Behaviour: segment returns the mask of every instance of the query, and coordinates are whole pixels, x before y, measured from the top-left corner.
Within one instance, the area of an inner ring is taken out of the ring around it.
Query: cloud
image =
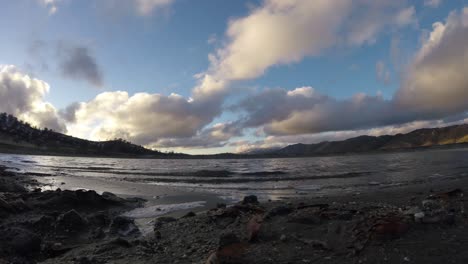
[[[461,12],[451,12],[445,23],[439,22],[433,24],[433,30],[423,44],[403,78],[403,85],[396,94],[394,100],[399,106],[420,115],[429,116],[433,115],[437,116],[450,115],[468,110],[468,77],[466,74],[466,65],[468,65],[468,8],[464,8]]]
[[[49,9],[49,14],[52,15],[56,13],[58,9],[58,3],[62,1],[60,0],[38,0],[40,4],[41,4]]]
[[[196,135],[205,126],[211,122],[214,117],[220,113],[219,101],[185,99],[181,96],[176,94],[165,96],[158,94],[138,93],[131,96],[126,92],[120,91],[116,92],[107,92],[97,95],[92,101],[76,104],[65,112],[69,122],[68,126],[73,135],[98,140],[104,140],[118,137],[127,139],[139,144],[148,145],[154,144],[164,138],[189,138]]]
[[[431,8],[435,8],[439,7],[442,2],[442,0],[424,0],[424,6],[431,7]]]
[[[171,5],[174,1],[175,0],[133,0],[135,4],[137,12],[141,15],[146,16],[152,13],[157,9],[165,8]]]
[[[171,5],[175,3],[175,0],[103,0],[99,2],[104,11],[108,11],[112,15],[125,15],[129,13],[145,17],[150,16],[160,11],[168,10]]]
[[[5,112],[16,116],[25,121],[29,122],[33,125],[43,128],[45,127],[62,132],[66,131],[65,125],[60,119],[55,108],[50,103],[46,102],[44,98],[49,90],[49,85],[45,82],[23,73],[15,67],[10,65],[0,65],[0,112]]]
[[[88,47],[84,46],[76,45],[72,45],[61,42],[58,46],[59,64],[60,69],[63,76],[69,78],[79,80],[83,80],[97,87],[102,87],[104,83],[103,84],[103,79],[102,72],[91,52]]]
[[[376,64],[376,74],[377,80],[387,85],[390,83],[390,72],[383,61],[378,61]]]
[[[266,90],[241,102],[237,107],[245,111],[246,115],[244,122],[244,127],[255,127],[262,126],[264,131],[269,135],[295,135],[333,131],[344,131],[402,124],[415,121],[434,120],[455,116],[468,111],[468,78],[466,74],[466,65],[468,65],[468,7],[459,12],[452,12],[444,23],[439,22],[434,24],[432,32],[415,56],[411,64],[405,72],[401,86],[395,94],[392,99],[385,99],[380,95],[372,96],[364,94],[356,94],[351,98],[340,100],[318,93],[310,87],[300,88],[289,92],[284,89]],[[377,65],[377,69],[381,76],[386,77],[384,67]]]
[[[321,0],[311,1],[289,0],[264,0],[261,6],[252,9],[250,13],[246,16],[230,20],[225,36],[224,44],[213,53],[209,55],[210,65],[208,70],[198,75],[199,81],[195,93],[199,94],[217,92],[221,93],[226,91],[232,82],[253,79],[262,75],[270,68],[276,65],[296,63],[307,57],[318,56],[335,47],[344,46],[358,46],[375,42],[379,33],[388,28],[401,28],[415,22],[414,13],[414,7],[408,6],[405,0],[390,1],[378,0],[374,1],[364,0],[355,1],[347,0]]]
[[[228,141],[234,137],[242,136],[242,128],[235,122],[231,122],[227,123],[219,123],[215,124],[211,127],[206,128],[193,137],[177,138],[164,138],[159,140],[149,145],[153,148],[175,148],[179,147],[188,148],[207,148],[222,147],[228,144]]]

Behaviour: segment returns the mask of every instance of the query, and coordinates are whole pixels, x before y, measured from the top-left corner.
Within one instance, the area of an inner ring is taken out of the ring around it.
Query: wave
[[[330,175],[318,175],[300,176],[260,177],[243,177],[221,178],[217,178],[213,177],[209,178],[190,178],[186,177],[174,178],[160,178],[156,177],[138,178],[131,178],[127,177],[118,179],[133,182],[149,182],[172,183],[208,184],[220,184],[237,183],[260,182],[272,182],[293,181],[308,180],[331,179],[339,179],[360,177],[366,175],[370,174],[372,172],[351,172],[347,173],[338,174]]]

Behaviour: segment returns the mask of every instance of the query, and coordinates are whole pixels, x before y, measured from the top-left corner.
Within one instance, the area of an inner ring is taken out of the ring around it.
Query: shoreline
[[[208,206],[202,210],[195,207],[157,217],[142,218],[153,226],[154,230],[138,230],[142,227],[132,219],[120,215],[143,206],[142,199],[120,198],[108,193],[98,194],[93,191],[26,191],[24,186],[38,186],[30,177],[6,173],[3,167],[0,171],[0,212],[3,216],[0,221],[0,231],[6,236],[16,237],[13,245],[4,241],[0,251],[0,263],[16,262],[21,263],[194,263],[438,263],[464,263],[468,256],[464,249],[468,243],[463,237],[468,235],[468,219],[464,209],[468,202],[463,196],[463,187],[468,185],[468,178],[461,178],[381,189],[349,195],[332,195],[324,197],[313,197],[307,196],[276,201],[258,202],[256,197],[252,196],[226,207],[222,204]],[[424,255],[429,249],[437,250],[438,255],[429,257]],[[426,214],[419,223],[414,217]],[[21,251],[25,246],[29,248],[27,254]]]
[[[179,159],[184,160],[199,159],[203,160],[210,159],[262,159],[287,159],[319,157],[335,157],[359,155],[369,155],[399,153],[420,152],[429,151],[463,149],[468,149],[468,143],[452,143],[454,144],[440,145],[436,145],[424,147],[403,148],[395,149],[369,151],[357,152],[348,152],[308,155],[286,155],[258,154],[224,153],[201,155],[195,155],[180,153],[168,154],[164,153],[160,156],[142,155],[124,155],[120,154],[114,155],[95,155],[74,153],[70,154],[66,153],[56,153],[48,151],[43,151],[35,149],[24,148],[7,145],[6,148],[0,146],[0,154],[13,155],[40,156],[75,157],[87,158],[134,159]]]

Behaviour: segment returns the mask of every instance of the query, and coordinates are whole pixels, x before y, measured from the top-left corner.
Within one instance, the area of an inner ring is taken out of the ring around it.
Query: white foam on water
[[[183,203],[177,204],[164,204],[151,206],[142,208],[138,208],[131,211],[127,212],[123,215],[128,217],[137,219],[140,218],[152,218],[167,214],[171,212],[199,207],[205,206],[206,201],[196,201],[194,202]]]

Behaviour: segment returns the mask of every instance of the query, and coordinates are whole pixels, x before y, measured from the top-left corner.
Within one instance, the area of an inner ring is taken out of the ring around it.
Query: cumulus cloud
[[[61,72],[64,77],[70,78],[78,80],[83,80],[97,87],[103,87],[103,77],[102,72],[91,52],[89,48],[85,46],[77,45],[71,45],[63,43],[59,44],[58,50],[59,60],[60,60],[59,65]]]
[[[0,112],[5,112],[16,116],[36,126],[44,128],[45,127],[58,131],[63,132],[66,130],[65,125],[60,119],[55,108],[50,103],[46,102],[44,98],[49,90],[49,85],[45,82],[23,73],[15,67],[10,65],[0,65]]]
[[[466,74],[466,65],[468,65],[468,7],[459,12],[452,12],[445,23],[435,23],[433,30],[417,54],[407,70],[401,86],[392,99],[384,99],[381,95],[372,96],[364,94],[357,94],[351,98],[343,100],[339,100],[317,93],[311,88],[300,88],[289,92],[285,89],[267,90],[243,101],[238,107],[247,113],[244,123],[246,127],[262,126],[266,133],[272,135],[288,135],[351,130],[402,124],[409,122],[425,120],[432,120],[455,116],[468,110],[468,78]]]
[[[154,148],[174,148],[178,147],[189,148],[207,148],[222,147],[229,143],[227,142],[234,137],[242,136],[242,128],[235,122],[231,122],[227,123],[217,123],[210,127],[204,129],[196,135],[192,137],[188,138],[163,138],[149,145]]]
[[[445,23],[439,22],[433,24],[433,30],[425,41],[422,47],[416,55],[414,60],[403,79],[403,85],[396,94],[394,100],[398,105],[411,111],[423,115],[433,115],[440,116],[453,114],[464,111],[468,109],[468,77],[466,74],[466,65],[468,65],[468,8],[465,8],[459,12],[454,11],[448,17]]]
[[[262,6],[256,8],[247,16],[231,20],[226,33],[227,44],[210,55],[212,75],[218,78],[231,81],[251,79],[260,76],[269,68],[275,65],[286,64],[297,62],[308,56],[317,56],[322,54],[327,50],[336,46],[343,45],[361,45],[365,43],[375,42],[378,33],[387,27],[402,27],[414,22],[414,7],[405,5],[406,1],[370,1],[328,0],[306,1],[292,0],[288,1],[276,0],[265,0]]]
[[[208,101],[200,101],[188,100],[177,94],[165,96],[159,94],[139,93],[131,96],[126,92],[107,92],[97,95],[92,101],[75,104],[66,115],[75,122],[69,123],[69,129],[73,135],[83,137],[90,137],[97,140],[104,140],[119,137],[127,139],[139,144],[148,145],[153,144],[162,138],[177,138],[192,137],[205,126],[212,121],[213,117],[219,114],[220,108],[216,103]]]

